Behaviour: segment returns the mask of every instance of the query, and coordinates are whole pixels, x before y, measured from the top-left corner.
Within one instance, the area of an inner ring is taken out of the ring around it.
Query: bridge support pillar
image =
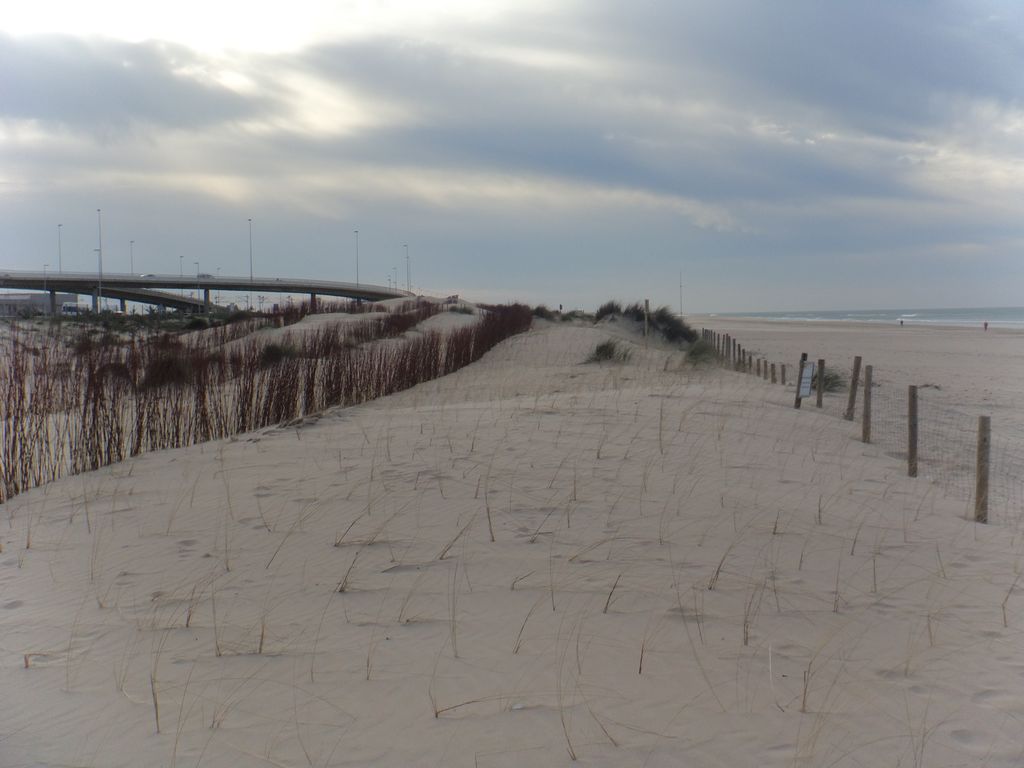
[[[310,292],[310,314],[317,312],[317,294]]]
[[[204,314],[210,314],[211,308],[210,288],[206,288],[203,293],[204,305]]]
[[[56,290],[51,289],[49,292],[49,315],[54,316],[58,314],[56,304]]]
[[[126,299],[121,298],[123,299],[120,299],[120,310],[123,315],[127,312],[127,304]]]
[[[100,310],[100,301],[98,288],[93,290],[92,297],[93,312],[98,314]]]

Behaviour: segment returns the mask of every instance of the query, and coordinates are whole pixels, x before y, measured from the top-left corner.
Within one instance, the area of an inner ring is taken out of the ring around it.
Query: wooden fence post
[[[786,363],[780,363],[780,381],[782,386],[786,385]]]
[[[918,472],[918,387],[912,384],[908,389],[908,476],[917,478]]]
[[[771,364],[771,384],[777,384],[776,365],[773,361]]]
[[[854,361],[853,369],[851,377],[848,403],[844,418],[849,421],[853,421],[855,408],[860,370],[862,360],[861,356],[855,356]]]
[[[817,362],[816,385],[816,407],[820,409],[823,407],[824,379],[825,367],[825,360],[819,358]]]
[[[762,360],[762,373],[764,381],[768,381],[769,375],[768,370],[769,364],[767,360]]]
[[[975,521],[981,523],[988,523],[989,470],[989,459],[991,438],[990,433],[990,416],[980,416],[978,424],[976,476],[975,511]]]
[[[808,357],[807,353],[802,353],[801,356],[798,369],[798,375],[796,381],[796,392],[794,406],[798,410],[801,406],[801,385],[803,378],[803,373]]]
[[[761,375],[761,360],[759,357],[756,362],[756,374],[759,378]]]
[[[864,390],[863,403],[862,426],[862,442],[867,443],[871,442],[871,393],[873,370],[873,366],[869,365],[864,368]]]

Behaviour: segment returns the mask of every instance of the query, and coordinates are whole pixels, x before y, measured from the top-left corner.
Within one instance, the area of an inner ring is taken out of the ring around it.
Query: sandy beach
[[[827,394],[825,412],[792,408],[792,390],[711,365],[694,367],[676,350],[643,341],[619,324],[538,323],[455,374],[380,400],[231,439],[142,457],[32,490],[4,504],[0,574],[0,765],[9,766],[630,766],[1020,766],[1024,709],[1024,599],[1018,584],[1023,547],[1015,525],[979,525],[929,477],[907,478],[902,462],[834,415],[846,394]],[[729,332],[767,358],[796,361],[802,351],[847,365],[857,353],[873,364],[882,387],[932,383],[944,406],[990,409],[996,423],[1021,424],[1012,414],[1024,372],[1024,339],[1016,334],[932,329],[839,327],[691,318],[692,324]],[[632,352],[625,364],[584,363],[596,344],[615,337]]]
[[[778,321],[706,316],[691,318],[693,324],[731,335],[758,357],[787,362],[792,376],[802,352],[807,352],[809,360],[826,359],[826,366],[847,381],[851,378],[854,356],[861,355],[863,366],[873,366],[873,440],[894,457],[906,457],[908,385],[918,387],[921,438],[919,450],[924,459],[921,474],[942,484],[945,491],[965,502],[965,510],[973,502],[978,416],[991,417],[992,500],[1003,512],[1003,522],[1019,526],[1024,502],[1024,416],[1019,407],[1024,368],[1024,333],[1014,330],[907,324],[903,326],[874,323]],[[839,418],[848,404],[835,397],[824,409]],[[856,414],[862,408],[860,392]]]
[[[771,321],[713,316],[695,316],[687,319],[692,325],[731,334],[757,354],[795,364],[804,351],[812,361],[822,357],[845,373],[849,373],[854,356],[861,355],[864,363],[873,365],[876,381],[884,385],[933,385],[928,396],[943,405],[954,405],[990,414],[997,420],[1004,418],[1010,423],[1024,427],[1019,406],[1024,378],[1024,332],[1014,330],[912,325],[883,325],[876,323]]]

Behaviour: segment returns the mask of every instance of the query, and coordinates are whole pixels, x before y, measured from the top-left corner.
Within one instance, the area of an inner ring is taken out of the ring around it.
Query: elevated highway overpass
[[[32,272],[0,268],[0,288],[47,291],[51,297],[51,311],[56,311],[55,298],[57,291],[92,296],[94,310],[98,310],[100,297],[150,304],[193,312],[209,311],[211,291],[260,292],[308,295],[314,305],[319,295],[372,301],[413,296],[409,292],[376,285],[282,277],[241,277],[205,275],[193,276],[158,274],[56,272]],[[170,292],[175,289],[197,291],[199,298]]]

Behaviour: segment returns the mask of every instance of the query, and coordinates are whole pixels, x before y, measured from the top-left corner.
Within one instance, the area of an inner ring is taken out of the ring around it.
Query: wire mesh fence
[[[938,485],[948,497],[964,501],[967,514],[974,515],[978,476],[978,445],[979,415],[989,415],[984,408],[968,403],[952,404],[941,397],[941,386],[933,383],[917,384],[917,475]],[[988,522],[1015,527],[1024,524],[1024,430],[1015,418],[993,418],[988,456]],[[871,386],[870,442],[895,459],[907,462],[909,450],[909,382],[878,381],[876,377]],[[785,364],[788,373],[786,387],[795,388],[800,365],[792,361],[759,361],[730,335],[705,330],[702,338],[713,347],[723,367],[764,378],[764,370],[774,362],[778,370]],[[851,361],[848,365],[826,363],[825,392],[834,391],[823,399],[822,412],[841,420],[846,416],[853,366]],[[861,368],[852,420],[848,422],[851,434],[861,440],[864,406],[864,372]],[[815,409],[816,390],[803,400],[804,407]],[[815,363],[812,356],[806,365]]]

